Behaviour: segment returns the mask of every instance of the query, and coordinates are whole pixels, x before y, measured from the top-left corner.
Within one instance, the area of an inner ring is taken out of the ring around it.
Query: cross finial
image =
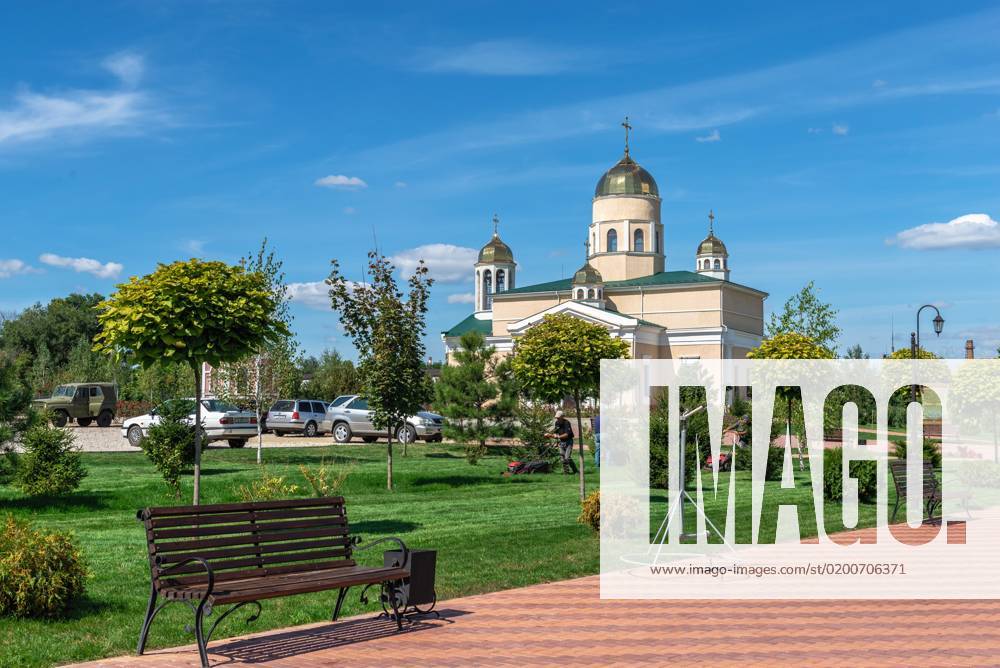
[[[714,234],[713,226],[714,224],[714,217],[715,219],[714,213],[711,209],[708,216],[710,222],[709,231],[710,235]]]
[[[494,228],[494,236],[498,236],[498,226],[500,221],[498,216],[495,212],[492,219],[492,220]]]
[[[629,118],[630,117],[626,116],[624,122],[621,124],[624,129],[625,127],[625,155],[628,156],[629,154],[629,134],[632,127],[629,122]]]

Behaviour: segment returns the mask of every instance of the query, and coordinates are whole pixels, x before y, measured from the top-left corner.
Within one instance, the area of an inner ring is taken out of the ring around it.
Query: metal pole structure
[[[938,337],[943,330],[944,320],[938,308],[932,304],[925,304],[918,309],[916,316],[916,331],[911,334],[911,359],[917,359],[918,352],[920,348],[920,315],[923,310],[927,308],[931,308],[935,310],[936,315],[933,321],[934,331]],[[916,385],[911,385],[911,401],[916,402]]]
[[[678,459],[679,463],[679,468],[678,475],[680,482],[680,492],[678,501],[679,505],[678,510],[679,534],[682,540],[686,537],[696,536],[696,534],[685,534],[684,529],[684,502],[687,497],[685,475],[686,469],[685,465],[686,447],[687,420],[692,416],[705,409],[705,405],[700,405],[695,408],[687,412],[680,415],[680,451]]]

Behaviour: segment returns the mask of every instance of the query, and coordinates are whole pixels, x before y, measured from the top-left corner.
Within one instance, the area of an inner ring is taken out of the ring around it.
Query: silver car
[[[279,400],[273,404],[266,417],[266,427],[278,437],[288,433],[296,432],[308,437],[314,437],[327,432],[322,427],[327,408],[327,403],[317,400]]]
[[[352,395],[345,400],[338,396],[339,404],[335,401],[328,411],[322,425],[322,429],[333,434],[334,440],[339,443],[347,443],[356,435],[366,442],[373,442],[379,438],[389,436],[386,431],[376,430],[371,421],[371,413],[366,399],[356,395]],[[410,443],[420,439],[429,442],[442,441],[443,416],[422,410],[415,415],[407,418],[404,424],[397,429],[396,438],[399,442]]]

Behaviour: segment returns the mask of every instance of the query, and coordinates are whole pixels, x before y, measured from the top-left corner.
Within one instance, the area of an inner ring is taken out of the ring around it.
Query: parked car
[[[266,417],[266,427],[278,437],[288,433],[297,432],[308,437],[313,437],[326,433],[321,427],[327,410],[326,402],[315,400],[295,399],[291,400],[279,400],[273,404]]]
[[[348,398],[331,407],[327,412],[321,428],[325,431],[332,433],[336,442],[347,443],[355,436],[359,436],[366,442],[373,442],[379,438],[388,436],[387,431],[377,431],[372,423],[367,400],[357,395],[349,395]],[[421,410],[416,415],[406,418],[405,423],[397,429],[396,439],[401,442],[410,443],[420,439],[429,442],[437,442],[442,440],[443,419],[441,415]]]
[[[75,383],[58,386],[49,398],[34,400],[33,407],[38,410],[52,412],[54,426],[62,427],[75,420],[79,426],[86,427],[96,420],[97,425],[101,427],[109,427],[113,422],[117,400],[116,386],[111,383]]]
[[[225,440],[231,448],[243,448],[249,439],[257,435],[257,418],[253,412],[243,411],[232,405],[217,399],[203,399],[201,416],[205,443]],[[124,420],[122,427],[122,435],[133,447],[140,447],[142,440],[147,435],[149,427],[160,422],[161,405],[147,414]],[[195,400],[192,398],[171,400],[189,403],[189,415],[187,419],[189,424],[194,424],[195,414]]]

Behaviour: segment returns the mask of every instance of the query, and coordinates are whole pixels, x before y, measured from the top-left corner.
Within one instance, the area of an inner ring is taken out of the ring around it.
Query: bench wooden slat
[[[143,510],[145,517],[151,518],[181,515],[202,515],[226,512],[237,512],[249,510],[263,510],[300,507],[304,508],[309,507],[337,505],[345,505],[344,497],[338,496],[336,497],[323,497],[307,499],[295,499],[257,502],[179,506],[150,507]]]
[[[221,572],[236,569],[261,568],[268,565],[292,562],[304,562],[337,557],[347,557],[351,551],[345,549],[339,550],[316,550],[246,557],[237,559],[227,559],[211,560],[213,571],[217,574]],[[160,578],[171,578],[182,575],[204,573],[204,569],[198,564],[191,564],[179,568],[171,569],[160,573]]]
[[[314,518],[266,522],[244,523],[225,525],[213,525],[201,527],[190,527],[170,529],[153,530],[153,540],[169,538],[198,537],[212,535],[239,534],[257,535],[267,533],[274,533],[278,530],[286,529],[291,530],[316,528],[337,527],[342,533],[347,533],[347,521],[345,517]]]
[[[217,585],[229,581],[266,579],[269,575],[290,574],[332,570],[355,566],[355,562],[347,559],[336,559],[329,561],[315,561],[290,565],[248,569],[215,573],[214,580]],[[207,581],[206,575],[190,575],[175,577],[168,575],[162,575],[160,581],[168,585],[175,584],[186,585],[203,584]]]
[[[344,540],[346,544],[348,538],[337,527],[326,529],[317,529],[253,535],[249,534],[234,536],[163,543],[150,543],[151,554],[156,555],[221,547],[270,543],[318,538],[328,538]]]
[[[151,526],[155,529],[161,529],[173,527],[198,526],[216,524],[270,520],[319,516],[327,516],[344,517],[344,506],[319,506],[314,508],[263,510],[257,511],[194,515],[175,516],[150,519]]]
[[[336,548],[345,546],[348,541],[345,537],[322,540],[314,540],[261,544],[211,550],[200,549],[189,553],[178,552],[160,555],[160,563],[165,567],[172,563],[176,563],[192,556],[198,556],[209,560],[230,558],[258,554],[267,554],[289,552],[295,550],[310,550],[320,548]]]

